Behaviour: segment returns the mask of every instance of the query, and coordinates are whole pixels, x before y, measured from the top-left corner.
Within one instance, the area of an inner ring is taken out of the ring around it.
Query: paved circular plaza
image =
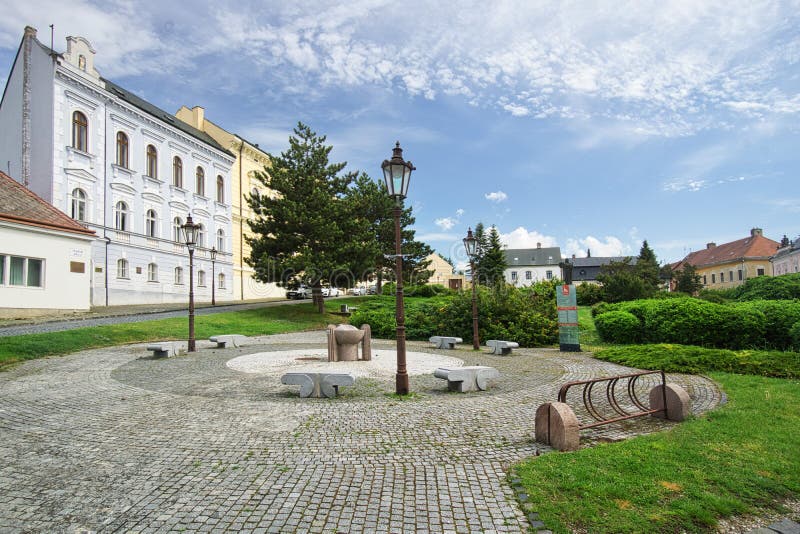
[[[508,470],[516,461],[550,449],[534,442],[534,415],[539,403],[554,400],[563,382],[623,373],[631,370],[576,354],[543,349],[520,349],[506,357],[474,352],[465,347],[454,351],[435,350],[426,343],[409,342],[412,398],[403,401],[394,396],[394,343],[375,340],[373,371],[346,370],[357,376],[355,386],[342,388],[337,399],[301,399],[295,387],[280,384],[281,372],[320,363],[325,347],[324,331],[253,338],[244,348],[218,349],[198,341],[198,353],[166,359],[150,359],[144,344],[93,350],[62,357],[36,360],[0,374],[0,496],[0,531],[205,532],[226,530],[261,532],[525,532],[530,526],[507,480]],[[466,394],[448,393],[445,381],[434,378],[429,368],[449,365],[492,365],[502,374],[491,390]],[[647,417],[581,433],[584,444],[668,428],[673,424]],[[722,395],[712,381],[699,376],[669,375],[689,392],[696,414],[719,404]]]

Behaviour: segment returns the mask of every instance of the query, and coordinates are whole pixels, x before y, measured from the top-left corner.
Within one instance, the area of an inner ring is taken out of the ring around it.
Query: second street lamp
[[[215,271],[215,262],[218,250],[214,247],[211,248],[210,253],[212,264],[212,298],[211,302],[212,306],[215,306],[215,286],[216,282]]]
[[[409,393],[409,380],[406,365],[406,357],[405,336],[401,245],[402,239],[400,222],[403,200],[406,196],[409,184],[411,172],[416,169],[411,162],[404,161],[402,157],[402,149],[397,141],[391,160],[384,160],[381,165],[388,194],[395,199],[394,211],[395,236],[396,280],[396,333],[397,355],[396,390],[397,395],[405,395]]]
[[[194,224],[190,214],[185,224],[180,226],[183,232],[184,240],[189,252],[189,327],[188,352],[195,352],[194,312],[194,295],[193,272],[193,256],[197,241],[197,237],[200,226],[199,224]]]
[[[477,301],[477,285],[475,267],[475,260],[477,256],[477,240],[470,227],[467,235],[463,240],[467,255],[470,262],[470,266],[472,282],[472,308],[473,330],[473,350],[479,350],[480,346],[479,339]]]

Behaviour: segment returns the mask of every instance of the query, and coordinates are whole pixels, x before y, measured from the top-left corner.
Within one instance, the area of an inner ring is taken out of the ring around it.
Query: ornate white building
[[[230,170],[235,156],[207,135],[102,77],[95,68],[95,52],[88,41],[80,37],[67,37],[67,51],[60,55],[38,42],[35,29],[27,26],[0,104],[0,161],[8,165],[9,175],[97,234],[91,253],[91,301],[93,306],[154,303],[186,301],[188,292],[188,254],[178,228],[189,216],[203,227],[195,258],[195,294],[198,301],[211,300],[213,286],[217,301],[233,300],[233,286]],[[212,265],[210,251],[214,247],[218,252]]]

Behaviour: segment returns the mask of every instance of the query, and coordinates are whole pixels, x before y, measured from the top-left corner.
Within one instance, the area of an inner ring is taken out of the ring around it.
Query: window
[[[182,232],[182,228],[183,220],[179,217],[175,217],[173,220],[173,239],[175,242],[182,243],[184,240]]]
[[[157,237],[157,216],[154,210],[151,209],[146,211],[146,222],[145,220],[146,235],[149,237]]]
[[[512,271],[511,274],[511,279],[512,281],[516,281],[517,279],[517,273],[516,271]]]
[[[5,276],[6,266],[5,268],[6,256],[4,255],[0,255],[0,285],[5,285]]]
[[[129,279],[129,274],[128,261],[125,259],[118,259],[117,262],[117,278],[122,279]]]
[[[178,285],[182,285],[183,283],[183,271],[182,267],[176,267],[174,271],[174,284]]]
[[[720,272],[720,282],[723,283],[725,282],[725,277],[724,272]]]
[[[123,201],[116,202],[115,211],[115,229],[123,231],[128,231],[129,227],[128,223],[129,213],[128,205]]]
[[[743,280],[743,271],[744,270],[740,269],[738,271],[738,280],[741,281]]]
[[[157,152],[156,148],[152,145],[148,145],[146,151],[146,173],[148,177],[154,178],[158,178]]]
[[[197,274],[197,282],[199,287],[205,287],[205,271],[203,270],[199,270]]]
[[[224,203],[224,180],[222,176],[218,174],[216,181],[216,200],[220,203]]]
[[[223,273],[219,273],[218,278],[218,289],[225,289],[225,274]]]
[[[547,280],[551,280],[553,277],[553,272],[549,270],[547,271],[546,272],[546,278]]]
[[[78,60],[78,68],[83,71],[85,72],[86,70],[86,57],[83,55],[79,55]]]
[[[129,141],[128,137],[125,133],[120,131],[116,136],[116,164],[121,167],[128,168],[129,166]]]
[[[71,217],[76,220],[81,221],[86,221],[86,194],[81,188],[76,188],[72,191],[71,198]]]
[[[703,284],[706,285],[707,285],[707,276],[705,275],[703,275]]]
[[[525,274],[525,279],[527,280],[531,280],[532,278],[532,272],[530,271],[526,271]]]
[[[153,263],[149,263],[147,270],[147,276],[148,282],[158,282],[158,269],[157,264]]]
[[[43,287],[43,260],[24,257],[10,256],[9,275],[8,285],[32,287]],[[5,256],[0,256],[0,283],[4,283],[5,273]]]
[[[716,275],[713,273],[712,272],[711,279],[712,284],[716,283]]]
[[[173,184],[175,187],[182,188],[183,186],[183,167],[181,158],[176,155],[173,159]]]
[[[200,248],[205,247],[205,229],[202,224],[198,224],[196,239],[196,246]]]
[[[734,281],[734,277],[733,272],[731,269],[729,272],[729,281],[732,282]]]
[[[196,194],[200,196],[205,196],[205,187],[204,171],[202,167],[198,166],[196,170]]]
[[[222,252],[224,250],[225,238],[224,230],[220,229],[218,230],[217,231],[217,240],[216,247],[218,252]]]
[[[762,267],[758,267],[757,270],[757,276],[764,276],[765,274],[765,269]]]
[[[72,117],[72,148],[80,151],[87,152],[88,142],[87,138],[88,132],[88,122],[86,117],[81,111],[74,111]]]

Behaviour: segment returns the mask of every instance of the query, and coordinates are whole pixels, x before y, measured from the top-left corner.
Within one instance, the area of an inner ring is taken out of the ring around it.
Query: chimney
[[[192,116],[193,122],[192,126],[199,130],[203,131],[204,121],[204,108],[200,106],[196,106],[192,108]]]
[[[707,249],[711,249],[716,247],[716,243],[712,242],[708,242],[706,246]]]
[[[24,38],[30,37],[31,38],[36,38],[37,36],[37,29],[30,26],[26,26],[24,30]]]
[[[591,253],[590,249],[587,248],[587,258],[590,258],[591,257]]]
[[[750,234],[751,232],[751,237],[762,236],[763,236],[763,232],[761,228],[752,228]]]
[[[537,249],[540,249],[541,247],[541,243],[539,242],[537,242]]]
[[[574,254],[572,254],[572,256],[573,262],[576,258],[576,255]]]

